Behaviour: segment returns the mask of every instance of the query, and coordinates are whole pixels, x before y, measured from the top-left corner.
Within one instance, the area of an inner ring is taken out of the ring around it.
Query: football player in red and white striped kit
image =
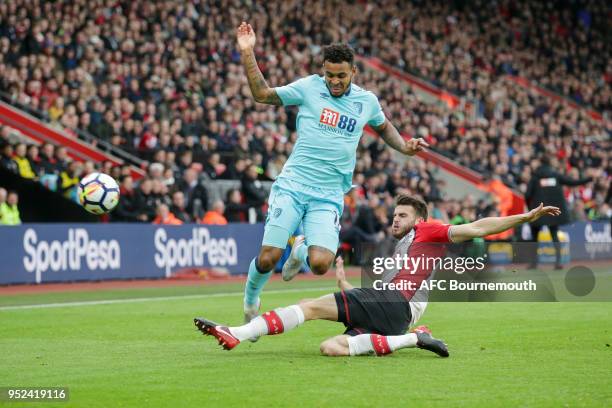
[[[320,347],[321,353],[328,356],[385,355],[402,348],[416,347],[431,351],[443,357],[450,355],[443,341],[433,338],[427,326],[419,326],[407,333],[408,328],[416,323],[422,315],[426,306],[426,297],[420,299],[416,290],[379,290],[372,288],[355,288],[345,279],[343,264],[339,257],[336,272],[341,291],[315,299],[302,301],[297,304],[267,312],[242,326],[230,327],[220,325],[204,318],[194,318],[195,325],[203,334],[214,336],[226,350],[231,350],[244,340],[263,336],[280,334],[295,328],[309,320],[327,320],[341,322],[346,326],[346,331],[342,334],[323,341]],[[532,222],[545,215],[557,216],[561,211],[557,208],[540,206],[526,213],[503,217],[488,217],[468,224],[450,225],[426,222],[428,216],[425,201],[406,195],[400,195],[396,201],[392,229],[393,236],[400,241],[395,246],[395,255],[412,257],[441,255],[440,243],[458,243],[501,232],[527,222]],[[396,270],[386,274],[385,281],[393,283],[415,282],[411,287],[417,287],[432,274],[432,269],[422,268],[416,271]]]

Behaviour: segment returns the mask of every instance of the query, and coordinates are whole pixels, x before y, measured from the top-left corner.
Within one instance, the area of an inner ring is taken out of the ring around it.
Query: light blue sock
[[[302,261],[303,265],[305,265],[309,267],[308,262],[308,248],[306,244],[304,242],[304,244],[300,246],[297,250],[297,257]]]
[[[244,304],[250,306],[255,305],[263,287],[270,278],[272,274],[271,271],[265,273],[261,273],[258,269],[256,265],[256,257],[251,262],[249,268],[245,289]]]

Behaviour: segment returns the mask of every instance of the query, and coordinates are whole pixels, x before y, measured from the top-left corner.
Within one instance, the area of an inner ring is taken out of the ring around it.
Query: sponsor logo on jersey
[[[337,112],[327,108],[324,108],[321,113],[320,119],[320,123],[334,127],[337,125],[339,120],[340,114]]]
[[[357,121],[356,119],[328,108],[323,108],[320,115],[320,122],[319,127],[340,134],[351,136],[357,127]]]

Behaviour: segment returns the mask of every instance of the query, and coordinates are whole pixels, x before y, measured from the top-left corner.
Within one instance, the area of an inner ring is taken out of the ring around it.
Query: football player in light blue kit
[[[268,201],[269,207],[261,251],[251,262],[246,283],[244,302],[245,321],[249,321],[258,314],[260,304],[259,295],[281,256],[291,235],[302,221],[305,235],[296,238],[289,258],[283,268],[283,280],[290,280],[298,273],[302,264],[307,264],[315,274],[324,274],[331,265],[338,247],[344,193],[350,189],[356,160],[356,151],[364,126],[369,125],[393,148],[407,155],[414,155],[429,145],[422,139],[405,140],[386,118],[376,96],[352,83],[356,70],[353,50],[346,44],[335,44],[325,47],[323,55],[323,76],[312,75],[275,89],[268,86],[257,64],[254,52],[256,37],[251,25],[243,22],[237,30],[238,45],[250,88],[256,102],[280,106],[298,105],[299,109],[296,123],[298,138],[293,151],[273,186]]]

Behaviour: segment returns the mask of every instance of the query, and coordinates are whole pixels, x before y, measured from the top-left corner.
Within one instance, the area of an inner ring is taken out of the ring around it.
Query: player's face
[[[422,220],[421,218],[417,218],[416,212],[414,208],[408,205],[400,205],[395,208],[394,213],[393,222],[391,231],[394,238],[399,239],[403,238],[414,226],[418,221]]]
[[[348,89],[351,83],[353,77],[356,71],[356,67],[347,62],[337,63],[333,63],[325,60],[323,67],[323,71],[327,87],[332,96],[339,97],[343,95]]]

